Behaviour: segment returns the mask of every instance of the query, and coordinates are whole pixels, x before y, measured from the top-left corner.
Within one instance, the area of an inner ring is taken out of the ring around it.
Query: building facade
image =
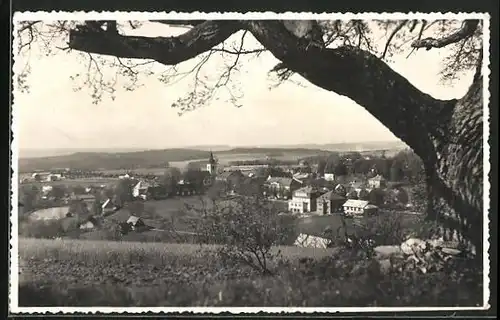
[[[376,213],[378,211],[378,207],[374,205],[370,205],[368,201],[361,200],[357,200],[349,199],[343,205],[343,210],[345,215],[350,216],[355,216],[368,215]]]
[[[330,191],[318,197],[316,201],[316,210],[318,214],[332,214],[342,212],[342,207],[346,200],[346,198],[340,195],[333,191]]]
[[[309,186],[294,190],[292,198],[288,203],[288,211],[295,213],[316,212],[316,200],[319,195],[318,190]]]
[[[379,175],[376,175],[375,177],[368,179],[368,184],[370,187],[371,188],[385,188],[387,185],[386,180],[383,176]]]
[[[272,198],[283,199],[288,200],[292,198],[293,192],[302,187],[302,182],[298,180],[292,178],[280,177],[272,177],[270,175],[264,185],[264,195]]]

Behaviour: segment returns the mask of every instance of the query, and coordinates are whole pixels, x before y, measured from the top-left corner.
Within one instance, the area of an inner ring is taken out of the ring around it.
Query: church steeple
[[[215,159],[212,151],[210,151],[209,162],[207,165],[207,170],[210,174],[214,175],[216,172],[216,161]]]

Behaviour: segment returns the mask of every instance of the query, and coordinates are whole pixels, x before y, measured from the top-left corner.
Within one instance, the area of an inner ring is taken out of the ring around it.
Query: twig
[[[465,20],[459,30],[445,37],[436,39],[437,38],[428,38],[416,40],[411,44],[412,47],[417,48],[426,48],[426,50],[430,50],[432,48],[441,48],[453,43],[456,43],[464,39],[471,37],[474,33],[478,26],[480,20]]]
[[[404,21],[400,22],[392,32],[388,38],[387,42],[386,42],[385,46],[381,59],[385,58],[386,55],[390,44],[392,40],[394,37],[408,21],[409,20],[402,20]]]

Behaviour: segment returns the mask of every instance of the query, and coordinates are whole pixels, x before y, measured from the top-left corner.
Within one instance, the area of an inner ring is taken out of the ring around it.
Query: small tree
[[[181,171],[177,168],[175,167],[171,167],[166,170],[164,174],[161,178],[161,183],[165,188],[166,192],[169,194],[175,193],[177,189],[177,184],[180,180],[182,176],[182,175]]]
[[[375,189],[373,189],[369,194],[369,202],[373,204],[379,206],[383,205],[385,201],[385,197],[386,195],[384,191],[384,190],[377,188]]]
[[[280,252],[273,252],[272,247],[280,244],[288,238],[292,228],[289,224],[284,225],[280,222],[278,209],[263,198],[255,196],[256,197],[238,197],[230,202],[218,203],[203,213],[201,220],[197,227],[200,243],[215,243],[223,245],[217,252],[225,263],[236,262],[244,263],[260,273],[267,275],[273,275],[272,267],[270,263],[280,257]]]
[[[59,200],[63,198],[66,194],[66,189],[64,185],[54,185],[49,193],[49,196],[54,197],[55,200]]]

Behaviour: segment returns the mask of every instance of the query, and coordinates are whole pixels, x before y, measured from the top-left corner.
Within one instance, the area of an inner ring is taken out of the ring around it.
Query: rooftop
[[[385,179],[384,177],[379,174],[377,175],[376,176],[369,179],[369,180],[374,181],[384,181]]]
[[[342,205],[348,207],[365,208],[369,203],[370,202],[363,200],[359,200],[349,199]]]
[[[320,196],[319,199],[324,200],[346,200],[346,198],[340,195],[335,192],[331,191],[328,192]]]

